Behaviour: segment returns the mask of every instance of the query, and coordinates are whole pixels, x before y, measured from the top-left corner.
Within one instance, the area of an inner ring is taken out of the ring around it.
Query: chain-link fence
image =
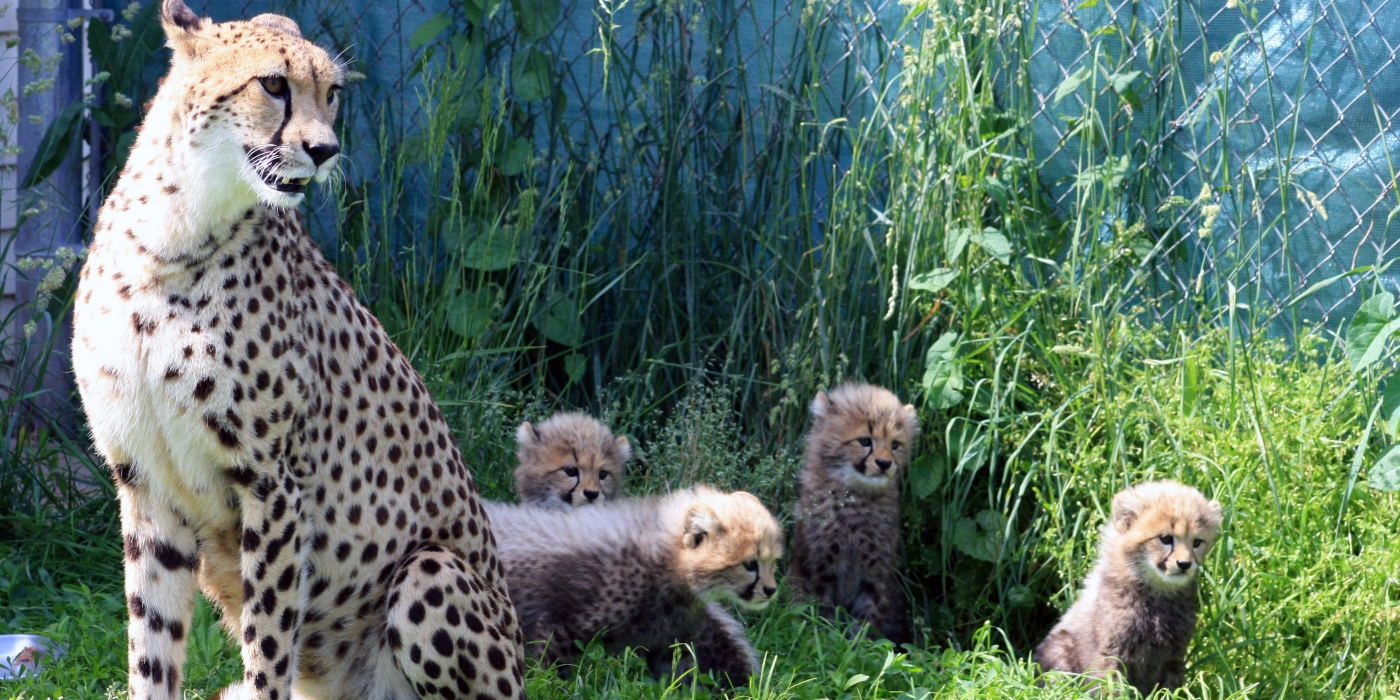
[[[1395,181],[1400,105],[1400,0],[1048,0],[1028,5],[1019,21],[999,25],[1006,56],[1026,62],[999,85],[1009,109],[1025,111],[1043,182],[1065,217],[1081,207],[1085,172],[1113,172],[1131,193],[1107,219],[1141,222],[1158,243],[1156,293],[1194,309],[1219,308],[1227,299],[1285,323],[1320,322],[1334,327],[1355,309],[1357,289],[1368,277],[1344,274],[1364,265],[1383,265],[1398,241]],[[553,21],[533,43],[550,59],[552,93],[527,129],[541,155],[584,163],[599,190],[613,192],[618,208],[606,217],[644,217],[660,196],[647,172],[678,168],[709,184],[712,197],[696,209],[758,225],[773,222],[792,197],[763,196],[764,188],[798,187],[818,212],[850,155],[841,130],[825,126],[857,124],[897,83],[900,45],[917,5],[890,0],[823,3],[798,0],[721,0],[691,4],[598,0],[499,1],[395,0],[355,3],[322,0],[211,0],[190,2],[195,10],[224,21],[273,10],[294,17],[308,37],[344,53],[364,80],[355,87],[347,129],[348,179],[374,179],[383,133],[412,137],[423,105],[422,27],[467,22],[474,15],[536,13]],[[775,163],[794,119],[814,127],[814,157],[756,183],[753,168],[724,169],[720,162]],[[685,163],[648,161],[629,146],[676,131],[675,118],[689,140]],[[512,61],[520,37],[499,34],[493,73],[522,80]],[[1303,291],[1340,275],[1337,281],[1293,305]],[[750,181],[722,181],[721,172],[745,173]],[[1156,308],[1158,318],[1172,318],[1174,308]]]

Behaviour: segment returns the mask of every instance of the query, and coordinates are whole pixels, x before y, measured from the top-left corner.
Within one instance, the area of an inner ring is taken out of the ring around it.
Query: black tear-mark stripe
[[[273,135],[270,141],[271,145],[278,146],[283,144],[282,136],[283,132],[289,123],[293,112],[291,94],[291,85],[289,79],[286,88],[285,96],[280,96],[284,103],[284,118],[281,124]],[[284,60],[286,72],[290,74],[291,70],[290,61]]]

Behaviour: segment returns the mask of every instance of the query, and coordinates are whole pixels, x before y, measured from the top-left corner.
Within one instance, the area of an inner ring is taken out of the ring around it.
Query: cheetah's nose
[[[337,143],[331,143],[313,144],[304,142],[303,146],[305,151],[311,158],[314,164],[318,167],[326,161],[338,153],[340,149]]]
[[[764,586],[763,588],[764,592],[767,597],[772,597],[776,591],[776,587],[772,586]]]
[[[587,500],[591,502],[596,500],[600,494],[600,492],[595,490],[584,490],[584,494]]]
[[[1192,561],[1188,560],[1184,561],[1178,561],[1177,565],[1180,570],[1184,572],[1190,569],[1192,565]]]
[[[888,471],[891,466],[892,462],[890,460],[876,459],[875,461],[877,465],[881,472]]]

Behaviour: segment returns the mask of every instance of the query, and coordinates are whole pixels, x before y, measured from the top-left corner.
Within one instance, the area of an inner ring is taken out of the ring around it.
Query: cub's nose
[[[1190,569],[1193,562],[1189,560],[1184,561],[1178,561],[1177,565],[1180,570],[1184,572]]]
[[[337,154],[340,149],[337,143],[331,143],[313,144],[304,142],[303,148],[311,158],[314,164],[318,167],[326,161]]]
[[[882,472],[888,471],[892,464],[891,460],[877,459],[875,461],[877,466],[880,470]]]
[[[589,502],[595,501],[599,496],[601,492],[594,490],[584,490],[584,495]]]
[[[777,590],[775,586],[764,586],[763,588],[764,592],[767,597],[772,597]]]

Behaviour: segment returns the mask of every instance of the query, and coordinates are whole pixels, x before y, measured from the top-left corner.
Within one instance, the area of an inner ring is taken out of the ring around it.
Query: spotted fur
[[[443,416],[412,367],[306,234],[297,209],[308,181],[330,175],[339,151],[333,127],[344,70],[323,50],[302,39],[294,21],[274,14],[219,24],[197,17],[179,0],[164,0],[161,17],[174,58],[122,173],[98,217],[74,312],[74,368],[95,444],[111,467],[121,501],[129,633],[129,687],[131,700],[180,699],[186,640],[197,585],[215,605],[242,652],[243,677],[221,693],[224,700],[314,698],[522,698],[523,641],[478,492]]]
[[[740,684],[755,670],[754,654],[739,623],[717,603],[726,600],[754,610],[767,606],[776,591],[775,566],[782,553],[782,532],[773,517],[755,497],[744,492],[726,494],[701,486],[657,498],[628,499],[595,507],[559,510],[487,503],[486,508],[497,528],[501,554],[531,650],[548,663],[574,664],[578,657],[577,643],[599,638],[610,651],[641,646],[653,672],[660,675],[668,670],[676,643],[693,644],[698,667]]]
[[[1035,650],[1033,659],[1044,669],[1086,674],[1093,680],[1117,671],[1145,697],[1157,687],[1173,689],[1182,685],[1185,672],[1185,655],[1193,632],[1197,609],[1197,582],[1204,559],[1217,539],[1222,521],[1221,504],[1208,500],[1197,490],[1174,481],[1146,482],[1118,493],[1113,499],[1111,520],[1102,529],[1099,560],[1087,578],[1077,601]]]
[[[616,436],[602,423],[582,413],[560,413],[537,425],[529,422],[522,423],[516,431],[519,464],[513,476],[520,503],[553,508],[565,508],[605,503],[617,499],[620,493],[624,466],[633,454],[626,436]]]
[[[793,538],[794,559],[791,579],[797,592],[815,599],[826,615],[839,605],[895,643],[912,642],[906,615],[906,601],[897,573],[900,542],[899,503],[899,473],[907,467],[919,429],[916,410],[885,389],[867,384],[848,383],[828,393],[819,392],[811,406],[813,423],[808,436],[798,515]]]

